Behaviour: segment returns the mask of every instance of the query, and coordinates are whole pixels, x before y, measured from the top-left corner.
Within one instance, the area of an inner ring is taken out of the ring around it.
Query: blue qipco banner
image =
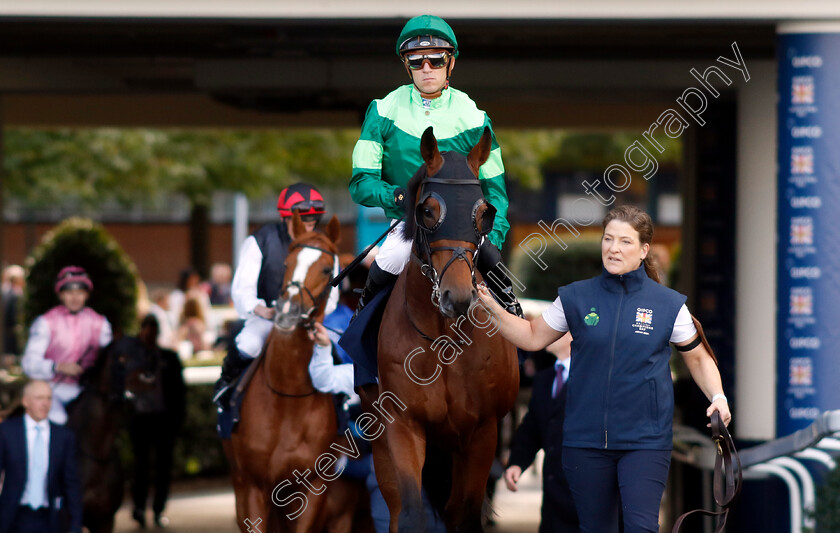
[[[787,435],[810,424],[823,411],[840,407],[840,261],[840,108],[840,33],[788,33],[779,35],[778,118],[778,273],[777,296],[778,307],[777,342],[777,436]]]

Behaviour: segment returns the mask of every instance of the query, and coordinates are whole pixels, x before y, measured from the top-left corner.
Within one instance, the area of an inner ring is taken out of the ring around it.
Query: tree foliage
[[[136,329],[137,269],[127,255],[102,226],[87,219],[70,218],[48,233],[26,262],[28,275],[23,302],[24,321],[27,327],[39,316],[59,303],[54,290],[56,276],[64,266],[80,266],[86,270],[94,285],[87,305],[107,317],[115,332],[133,333]]]
[[[57,205],[73,205],[82,208],[94,208],[104,201],[115,200],[126,206],[174,193],[185,195],[194,204],[208,204],[213,192],[221,190],[243,192],[253,197],[273,193],[294,181],[307,180],[321,184],[346,183],[349,179],[353,146],[358,135],[356,130],[335,130],[319,129],[271,131],[113,129],[101,128],[84,130],[11,129],[6,134],[5,180],[6,194],[30,207],[47,208]]]

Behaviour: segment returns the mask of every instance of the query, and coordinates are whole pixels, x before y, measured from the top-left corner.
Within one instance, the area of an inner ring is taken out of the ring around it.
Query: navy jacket
[[[516,431],[512,440],[509,461],[510,466],[517,465],[524,471],[531,465],[538,451],[542,448],[545,453],[543,465],[543,500],[539,533],[575,533],[579,531],[577,515],[572,495],[563,470],[562,458],[563,425],[566,400],[566,387],[563,388],[557,398],[552,398],[552,390],[556,373],[553,366],[537,373],[534,377],[528,411]]]
[[[641,268],[621,276],[611,275],[605,269],[600,276],[568,285],[558,291],[573,339],[571,346],[572,354],[564,430],[564,446],[580,448],[668,450],[672,448],[673,388],[669,365],[671,351],[669,342],[677,315],[686,297],[650,279]]]
[[[253,234],[262,254],[262,262],[257,285],[257,297],[264,300],[268,306],[277,299],[282,288],[286,267],[285,263],[291,242],[285,223],[274,223],[264,225]]]
[[[75,436],[69,428],[50,423],[49,460],[47,480],[51,531],[46,533],[63,533],[67,531],[74,533],[82,533],[82,489],[77,467]],[[0,497],[0,531],[9,532],[15,520],[27,479],[27,448],[23,416],[16,416],[0,424],[0,471],[4,472],[5,479]],[[69,526],[64,525],[63,511],[69,515]]]

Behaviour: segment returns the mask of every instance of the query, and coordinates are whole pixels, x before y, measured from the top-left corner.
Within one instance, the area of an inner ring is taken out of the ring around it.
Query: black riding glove
[[[407,195],[406,189],[402,187],[399,187],[394,190],[394,202],[396,206],[400,208],[404,208]]]

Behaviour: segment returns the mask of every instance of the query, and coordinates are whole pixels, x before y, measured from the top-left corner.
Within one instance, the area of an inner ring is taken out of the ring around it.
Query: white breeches
[[[246,320],[242,329],[235,339],[236,345],[242,355],[253,359],[257,357],[262,350],[263,346],[273,327],[273,321],[257,316],[250,316]]]
[[[67,420],[66,405],[76,398],[79,394],[82,388],[76,383],[51,383],[53,396],[51,407],[48,417],[51,422],[64,426]]]
[[[410,257],[412,242],[404,239],[404,222],[399,222],[388,234],[381,246],[375,258],[376,264],[383,270],[389,273],[396,275],[400,274]]]

